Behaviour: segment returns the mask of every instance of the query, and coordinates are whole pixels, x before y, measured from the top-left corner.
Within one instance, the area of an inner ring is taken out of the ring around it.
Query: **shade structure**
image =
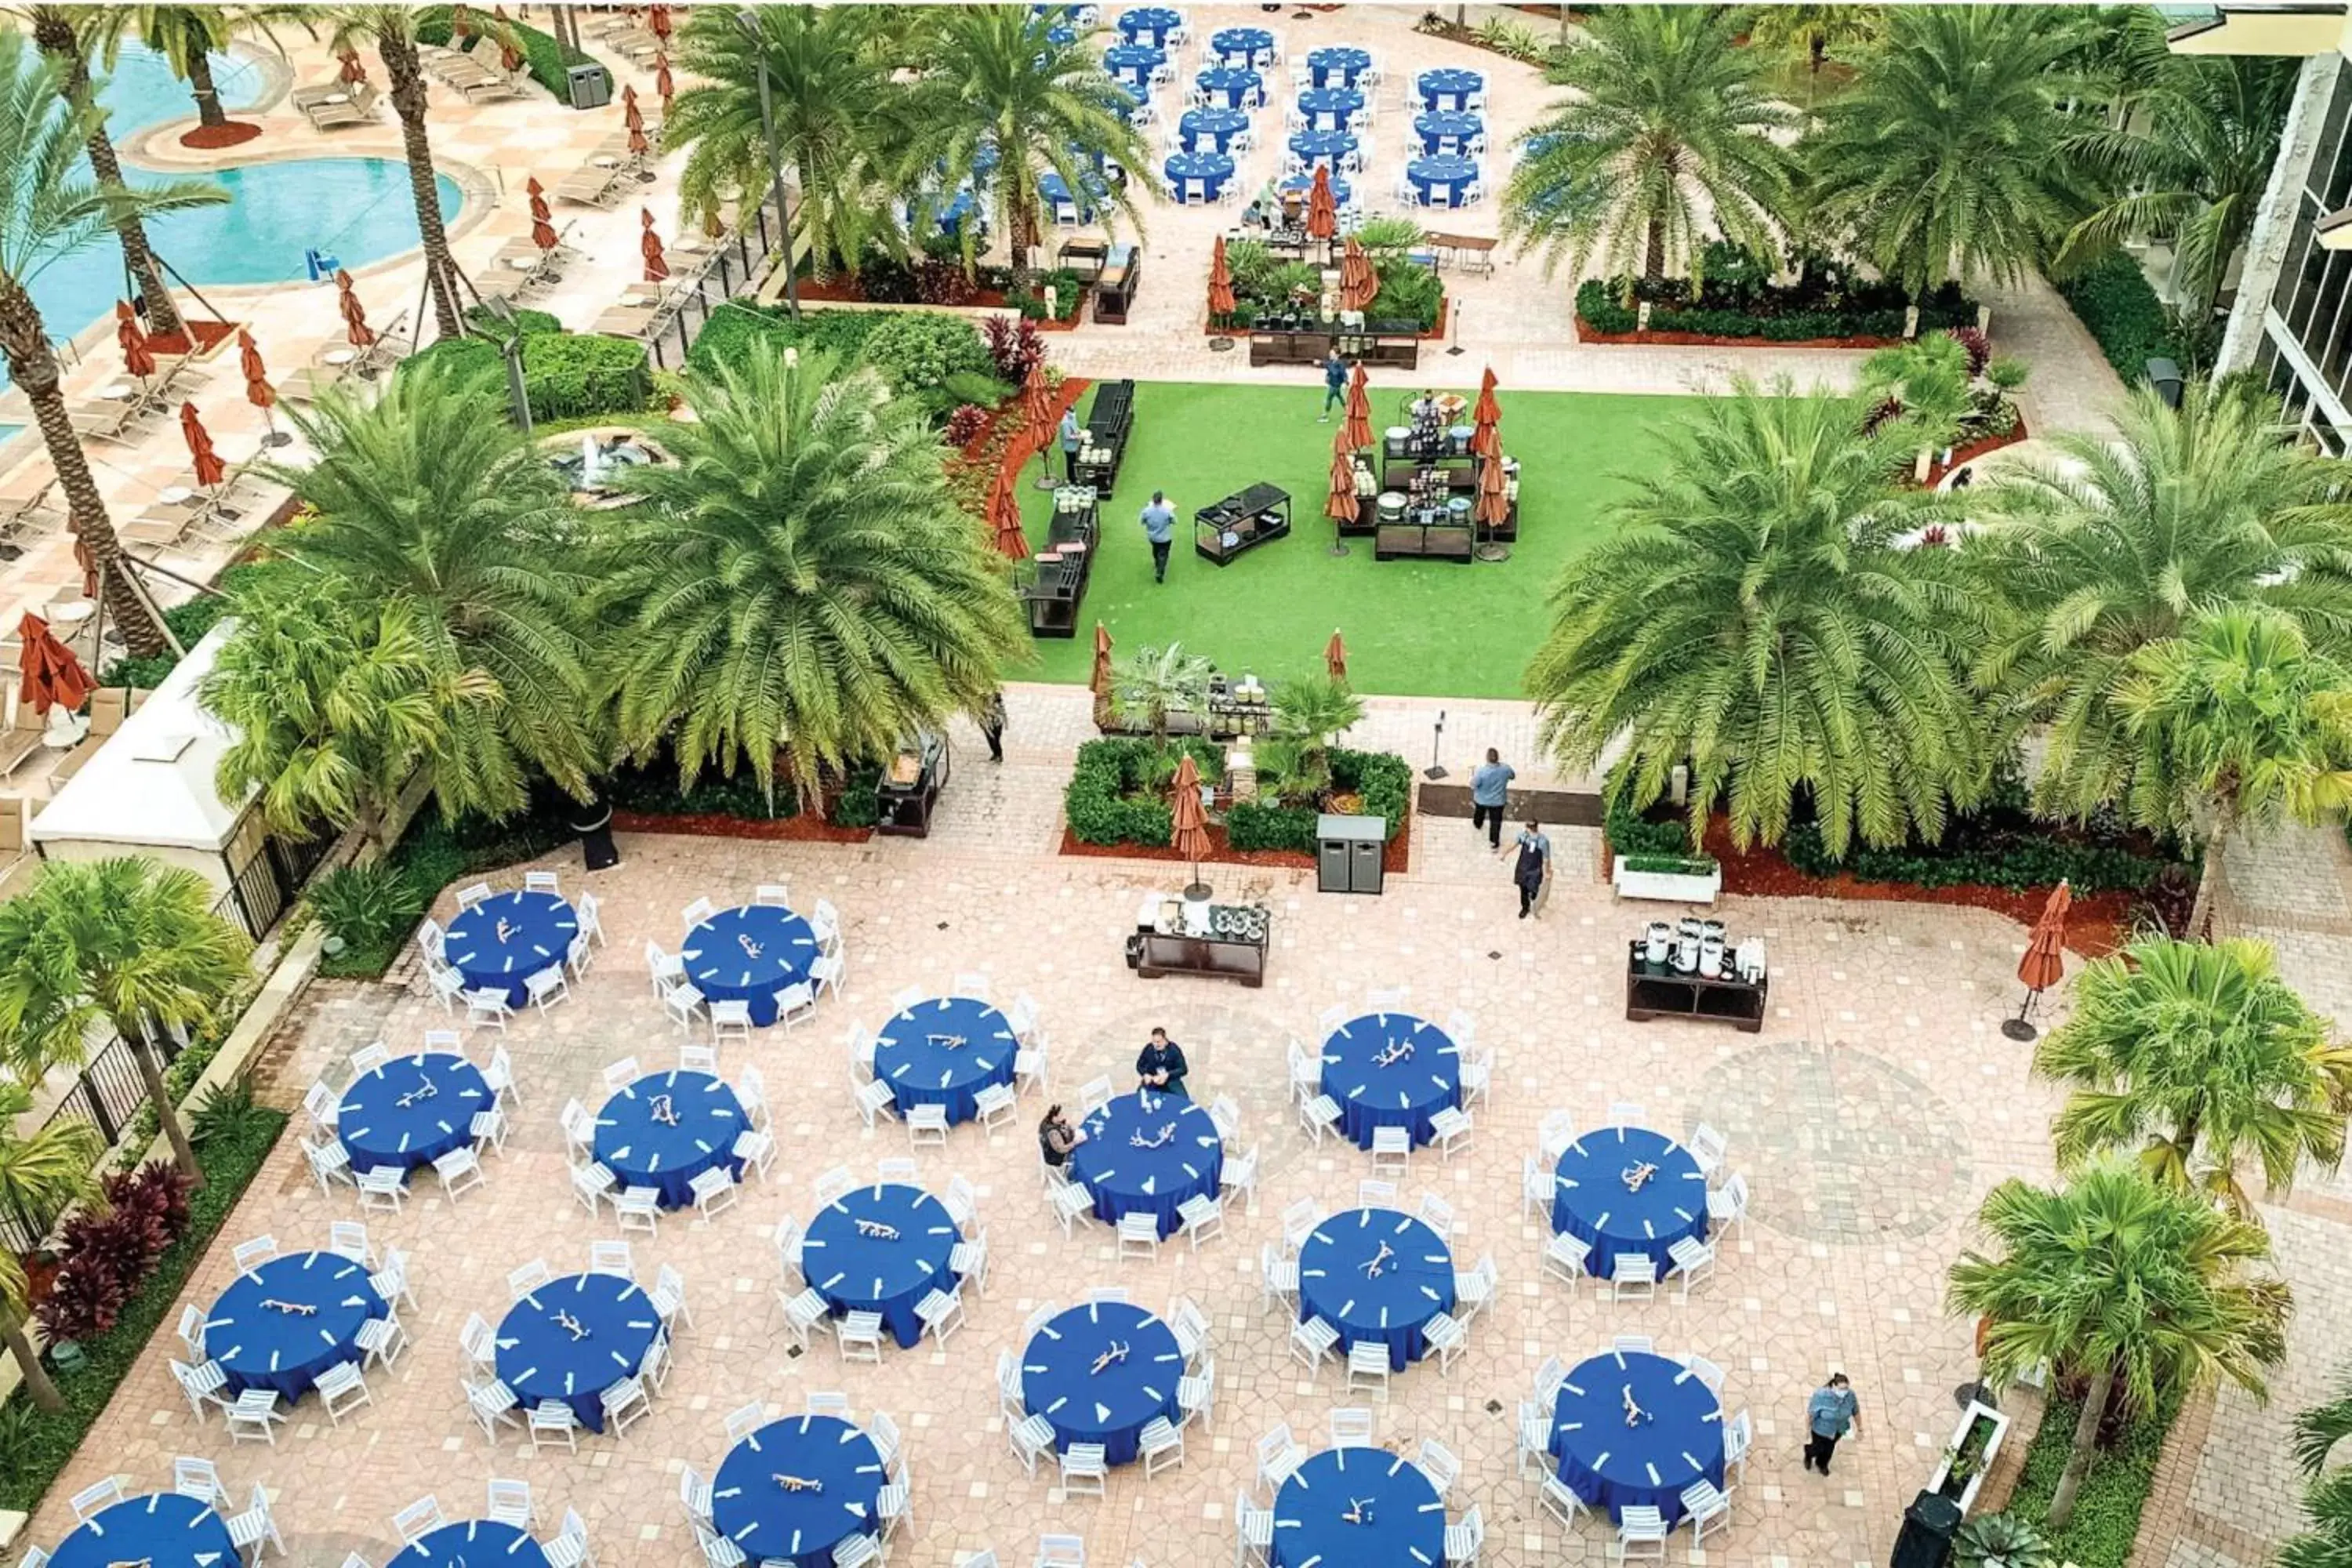
[[[1346,239],[1341,261],[1339,300],[1342,310],[1361,310],[1367,308],[1379,292],[1379,282],[1370,259],[1354,235]]]
[[[1483,457],[1479,466],[1477,490],[1473,508],[1473,521],[1486,525],[1499,526],[1507,521],[1508,511],[1507,477],[1498,455]]]
[[[668,57],[665,49],[656,52],[655,66],[655,86],[656,93],[663,100],[666,117],[675,90],[675,84]]]
[[[121,352],[126,374],[142,380],[155,374],[156,363],[133,310],[128,302],[118,300],[116,307],[118,342]]]
[[[1324,653],[1328,676],[1333,680],[1344,682],[1348,679],[1347,651],[1340,630],[1335,628],[1326,646]]]
[[[28,612],[21,618],[19,631],[23,668],[18,698],[37,713],[46,714],[60,703],[69,711],[79,709],[96,685],[71,649],[57,638],[42,617]]]
[[[1209,284],[1208,309],[1213,321],[1229,317],[1235,311],[1236,304],[1227,257],[1225,236],[1219,234],[1214,239]]]
[[[1354,368],[1345,405],[1341,438],[1350,451],[1365,450],[1372,445],[1368,375],[1360,361]]]
[[[641,255],[644,261],[644,279],[649,282],[659,282],[668,278],[670,269],[667,266],[661,241],[654,227],[655,220],[650,209],[641,209]]]
[[[642,130],[643,119],[634,87],[624,85],[622,98],[624,124],[632,131]]]
[[[656,5],[650,8],[647,22],[648,28],[657,38],[667,40],[672,35],[672,20],[669,7],[662,5]]]
[[[1329,474],[1329,486],[1325,511],[1326,517],[1337,522],[1353,521],[1360,514],[1360,504],[1356,496],[1352,457],[1344,450],[1335,454]]]
[[[2030,935],[2028,944],[2018,971],[2018,977],[2030,992],[2040,993],[2056,984],[2063,974],[2062,949],[2067,912],[2071,905],[2071,886],[2063,879],[2051,894]]]
[[[1113,643],[1105,625],[1098,619],[1094,635],[1094,657],[1088,685],[1095,696],[1100,699],[1108,699],[1111,687],[1111,660]]]
[[[1034,451],[1043,452],[1053,440],[1054,419],[1051,393],[1046,381],[1043,359],[1033,365],[1022,390],[1022,407],[1026,438]]]
[[[1337,210],[1328,165],[1318,163],[1309,194],[1306,227],[1309,237],[1328,241],[1335,235],[1337,227]]]
[[[1499,421],[1500,414],[1499,405],[1496,395],[1499,381],[1489,365],[1483,373],[1480,392],[1474,406],[1473,416],[1475,422],[1493,424]]]
[[[338,79],[342,82],[351,85],[359,85],[367,81],[367,71],[363,61],[356,49],[347,48],[341,55],[341,65]]]
[[[1205,813],[1201,798],[1201,776],[1192,756],[1187,752],[1181,759],[1171,786],[1171,845],[1184,858],[1193,863],[1193,884],[1200,883],[1198,863],[1212,847]]]
[[[534,217],[530,233],[530,237],[534,246],[543,251],[553,250],[560,242],[559,236],[549,219],[542,217]]]
[[[1471,450],[1483,458],[1493,458],[1502,456],[1498,426],[1501,409],[1494,395],[1496,382],[1490,366],[1484,374],[1480,394],[1475,405]]]
[[[240,328],[237,333],[240,371],[245,381],[247,401],[253,405],[267,411],[273,407],[278,396],[268,378],[266,366],[257,346],[247,330]]]
[[[649,141],[642,124],[628,128],[626,134],[627,150],[633,156],[641,157],[647,155],[650,150]]]
[[[225,465],[215,451],[211,438],[193,402],[184,401],[180,415],[183,434],[192,458],[192,464],[198,485],[208,489],[216,489],[226,478]]]
[[[1028,560],[1029,552],[1019,505],[1013,471],[1008,466],[1001,465],[988,503],[987,519],[993,531],[992,542],[998,552],[1015,563]]]
[[[527,195],[534,203],[534,210],[544,202],[544,189],[534,174],[527,178],[526,186]]]
[[[338,306],[346,326],[346,339],[352,346],[365,348],[376,342],[376,335],[366,322],[363,307],[356,292],[349,272],[339,269],[336,276],[339,293]]]

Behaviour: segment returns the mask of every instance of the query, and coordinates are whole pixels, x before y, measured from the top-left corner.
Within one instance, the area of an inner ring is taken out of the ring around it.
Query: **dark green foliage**
[[[2189,369],[2193,359],[2176,331],[2173,318],[2158,299],[2135,258],[2118,250],[2057,284],[2058,290],[2097,342],[2109,363],[2127,384],[2136,384],[2145,376],[2147,361],[2155,357],[2173,358]]]
[[[297,569],[277,561],[267,560],[233,566],[223,572],[215,584],[218,592],[191,599],[163,610],[163,621],[184,647],[194,645],[231,610],[235,595]],[[127,657],[113,660],[101,670],[100,684],[152,690],[179,662],[175,657],[165,654],[148,658]]]
[[[1651,302],[1650,330],[1781,342],[1844,337],[1900,337],[1909,300],[1898,285],[1855,277],[1848,262],[1806,258],[1801,282],[1787,288],[1770,283],[1779,262],[1734,245],[1714,240],[1702,251],[1700,296],[1693,300],[1686,279],[1588,279],[1577,289],[1577,316],[1592,331],[1615,334],[1637,330],[1637,303]],[[1974,326],[1979,304],[1948,281],[1931,290],[1921,304],[1919,331]]]
[[[1630,872],[1675,875],[1705,876],[1717,870],[1719,863],[1711,857],[1679,855],[1643,854],[1619,856],[1618,863]]]
[[[2079,833],[1998,806],[1973,815],[1956,816],[1941,845],[1876,848],[1859,844],[1843,862],[1825,854],[1816,824],[1805,821],[1792,826],[1781,847],[1790,864],[1808,875],[1829,878],[1845,871],[1864,881],[1903,882],[1924,889],[1979,884],[2020,892],[2068,879],[2078,896],[2110,890],[2141,892],[2176,862],[2143,852],[2138,839],[2128,840],[2114,821],[2095,822]]]
[[[2064,1530],[2047,1532],[2053,1559],[2084,1568],[2126,1568],[2164,1441],[2178,1413],[2179,1399],[2175,1395],[2130,1423],[2096,1456],[2077,1496],[2074,1511]],[[2060,1394],[2049,1402],[2006,1511],[2039,1525],[2043,1520],[2067,1459],[2082,1401]]]
[[[506,23],[525,58],[526,68],[532,79],[567,104],[570,100],[567,69],[572,63],[583,60],[602,64],[590,56],[572,51],[551,35],[530,26],[509,20]],[[415,26],[419,44],[447,45],[451,31],[451,6],[433,6],[421,15]],[[609,88],[611,72],[606,68]]]
[[[1374,263],[1380,289],[1365,310],[1367,324],[1411,323],[1416,331],[1426,331],[1435,328],[1444,299],[1444,286],[1433,270],[1401,257],[1386,257]]]
[[[345,865],[321,874],[310,885],[304,901],[327,931],[345,943],[342,952],[320,957],[320,973],[331,977],[381,975],[429,905],[435,889],[420,886],[396,860],[387,859],[362,865]]]
[[[879,812],[877,788],[882,771],[877,766],[867,764],[852,769],[842,784],[830,811],[830,819],[835,826],[854,828],[870,828],[878,821]]]
[[[1604,835],[1612,852],[1621,857],[1686,858],[1690,853],[1689,830],[1685,817],[1664,804],[1651,808],[1651,814],[1637,813],[1617,797],[1612,778],[1604,821]]]
[[[525,393],[533,422],[644,414],[652,406],[653,389],[646,346],[639,342],[599,334],[578,334],[526,328],[523,358]],[[459,367],[458,374],[493,378],[500,392],[499,405],[506,406],[506,374],[499,347],[481,339],[469,338],[442,340],[413,358],[411,363],[437,360]]]
[[[215,1085],[199,1097],[190,1110],[190,1137],[200,1149],[214,1143],[244,1142],[258,1134],[268,1118],[278,1114],[257,1100],[250,1069],[225,1082]],[[166,1168],[151,1165],[150,1170]]]
[[[934,311],[912,310],[887,314],[865,338],[863,357],[898,394],[919,397],[943,389],[952,376],[992,376],[994,365],[976,328],[966,319]]]
[[[1157,847],[1169,845],[1173,831],[1165,787],[1146,788],[1158,752],[1149,740],[1113,737],[1086,742],[1080,745],[1065,797],[1065,815],[1073,836],[1081,843],[1102,846],[1129,844]],[[1190,752],[1206,777],[1213,777],[1223,767],[1222,750],[1210,742],[1180,740],[1171,743],[1171,752]]]
[[[1038,276],[1034,290],[1014,289],[1006,290],[1006,305],[1019,310],[1025,320],[1045,320],[1047,314],[1044,294],[1045,288],[1054,288],[1055,295],[1055,321],[1068,321],[1076,315],[1084,300],[1086,289],[1076,272],[1067,268],[1059,268]]]

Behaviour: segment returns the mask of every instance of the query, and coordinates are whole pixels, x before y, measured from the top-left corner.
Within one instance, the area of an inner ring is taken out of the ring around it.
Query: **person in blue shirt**
[[[1519,893],[1519,919],[1528,918],[1541,891],[1548,872],[1551,847],[1538,823],[1531,821],[1523,826],[1517,838],[1517,859],[1512,877]]]
[[[1326,398],[1319,422],[1328,423],[1334,406],[1344,403],[1349,374],[1347,363],[1335,346],[1330,352],[1323,366]]]
[[[1833,1371],[1826,1384],[1811,1394],[1807,1408],[1808,1440],[1804,1451],[1805,1467],[1828,1476],[1833,1453],[1839,1440],[1859,1429],[1859,1403],[1844,1373]]]
[[[1141,510],[1139,521],[1150,546],[1153,561],[1155,584],[1164,584],[1172,542],[1176,509],[1167,501],[1163,491],[1154,490],[1150,502]]]
[[[1065,458],[1065,478],[1075,483],[1075,465],[1082,442],[1081,428],[1074,406],[1064,411],[1059,426],[1059,440]]]
[[[1500,855],[1500,832],[1507,803],[1508,785],[1515,777],[1515,770],[1501,762],[1497,749],[1491,747],[1486,750],[1485,763],[1474,770],[1472,780],[1473,823],[1474,832],[1484,826],[1487,831],[1491,848]]]

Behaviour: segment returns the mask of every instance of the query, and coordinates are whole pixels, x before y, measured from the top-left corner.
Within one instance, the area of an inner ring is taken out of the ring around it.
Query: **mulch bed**
[[[773,841],[861,844],[873,837],[873,829],[836,826],[804,813],[781,819],[749,819],[719,815],[676,815],[645,814],[614,809],[611,826],[619,831]]]
[[[197,353],[208,353],[233,336],[238,329],[238,323],[183,317],[184,321],[195,338]],[[159,355],[185,355],[191,352],[187,336],[180,333],[153,335],[146,340],[150,350]]]
[[[1874,349],[1895,346],[1906,341],[1899,337],[1861,336],[1787,341],[1747,336],[1725,336],[1681,331],[1638,331],[1618,333],[1601,332],[1591,327],[1580,315],[1575,319],[1579,342],[1614,345],[1645,344],[1649,345],[1809,349]]]
[[[928,307],[920,301],[869,301],[861,289],[844,278],[823,279],[803,279],[797,290],[801,300],[832,303],[871,304],[888,309],[961,308],[1009,309],[1005,294],[999,290],[974,289],[968,296],[954,301],[952,306]],[[1039,331],[1045,332],[1066,332],[1076,329],[1084,311],[1083,299],[1078,309],[1063,320],[1033,319]]]
[[[1209,826],[1212,851],[1202,858],[1202,863],[1234,864],[1257,868],[1312,871],[1317,868],[1314,855],[1287,850],[1234,850],[1222,826],[1213,824]],[[1082,858],[1135,858],[1190,865],[1190,859],[1171,847],[1151,847],[1130,843],[1108,847],[1081,843],[1066,825],[1060,847],[1062,855]],[[1411,816],[1384,847],[1383,865],[1386,874],[1401,875],[1410,869]]]
[[[180,144],[190,149],[208,151],[220,150],[243,144],[262,136],[263,128],[257,123],[231,121],[216,126],[199,126],[182,134],[178,139]]]
[[[2028,427],[2021,412],[2016,426],[2006,436],[1988,437],[1955,449],[1949,463],[1931,463],[1926,483],[1927,489],[1935,489],[1947,475],[1998,449],[2022,442],[2030,437]]]

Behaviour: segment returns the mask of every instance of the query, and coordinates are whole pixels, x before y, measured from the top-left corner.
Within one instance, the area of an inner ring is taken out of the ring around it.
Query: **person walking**
[[[1490,847],[1497,856],[1500,852],[1500,832],[1507,802],[1508,785],[1515,777],[1515,770],[1501,762],[1497,748],[1488,747],[1484,763],[1475,768],[1471,781],[1474,832],[1484,826],[1488,832]]]
[[[1344,404],[1349,377],[1348,364],[1335,345],[1329,352],[1323,366],[1326,398],[1318,422],[1328,423],[1333,406]]]
[[[1164,584],[1172,541],[1176,511],[1162,491],[1155,490],[1150,502],[1142,509],[1139,521],[1151,549],[1155,584]]]
[[[1519,893],[1519,919],[1528,918],[1543,888],[1549,868],[1551,847],[1538,823],[1531,821],[1522,826],[1517,837],[1513,878]]]
[[[1059,426],[1059,439],[1065,460],[1065,478],[1066,481],[1075,483],[1075,466],[1082,442],[1081,428],[1073,405],[1063,412]]]
[[[1007,721],[1007,712],[1001,689],[992,695],[980,718],[980,726],[989,748],[992,763],[1002,763],[1003,757],[1002,742]]]
[[[1835,1447],[1842,1438],[1859,1431],[1859,1402],[1845,1373],[1833,1370],[1825,1384],[1812,1393],[1807,1405],[1808,1441],[1804,1450],[1804,1468],[1828,1476]]]

